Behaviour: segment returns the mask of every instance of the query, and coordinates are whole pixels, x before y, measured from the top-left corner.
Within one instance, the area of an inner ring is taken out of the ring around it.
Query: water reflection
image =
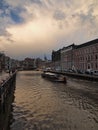
[[[13,112],[12,110],[13,118],[13,122],[10,126],[10,130],[18,130],[16,129],[23,130],[97,130],[98,128],[98,106],[97,102],[98,98],[98,83],[80,80],[68,78],[68,80],[67,84],[60,84],[51,82],[42,78],[40,74],[40,72],[34,71],[21,71],[23,72],[18,72],[16,84],[15,99],[13,104]]]

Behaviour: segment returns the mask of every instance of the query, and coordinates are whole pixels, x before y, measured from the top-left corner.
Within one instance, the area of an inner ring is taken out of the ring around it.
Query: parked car
[[[56,72],[60,72],[63,71],[59,68],[56,68],[55,70]]]
[[[63,72],[68,72],[68,70],[66,69],[64,69]]]
[[[73,73],[77,73],[77,71],[72,69],[68,69],[68,72]]]
[[[68,72],[73,73],[73,70],[72,69],[68,69]]]
[[[93,70],[93,75],[94,75],[98,76],[98,70]]]
[[[84,74],[84,71],[80,70],[77,70],[77,73],[82,74]]]
[[[91,69],[87,69],[85,72],[85,74],[93,74],[93,70]]]

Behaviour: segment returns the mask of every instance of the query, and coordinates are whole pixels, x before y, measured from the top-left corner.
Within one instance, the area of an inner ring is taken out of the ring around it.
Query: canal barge
[[[50,72],[43,72],[41,75],[42,77],[50,80],[55,82],[66,83],[66,77],[64,75],[52,73]]]

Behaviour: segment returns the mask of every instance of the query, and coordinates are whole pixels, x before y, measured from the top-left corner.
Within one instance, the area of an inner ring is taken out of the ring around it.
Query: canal
[[[41,73],[38,71],[22,71],[17,73],[16,84],[16,88],[14,96],[14,101],[12,105],[12,110],[10,124],[10,130],[98,130],[98,82],[94,82],[81,80],[67,77],[67,84],[60,83],[56,83],[46,80],[41,77]]]

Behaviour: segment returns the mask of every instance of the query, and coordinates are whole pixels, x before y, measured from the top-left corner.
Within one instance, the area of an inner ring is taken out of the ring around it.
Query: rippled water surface
[[[12,105],[13,107],[11,123],[10,128],[12,130],[98,130],[98,83],[94,82],[80,80],[69,78],[67,76],[67,84],[57,83],[51,82],[42,78],[40,72],[38,71],[21,71],[23,72],[18,72],[17,77],[16,84],[15,97],[14,101]]]

